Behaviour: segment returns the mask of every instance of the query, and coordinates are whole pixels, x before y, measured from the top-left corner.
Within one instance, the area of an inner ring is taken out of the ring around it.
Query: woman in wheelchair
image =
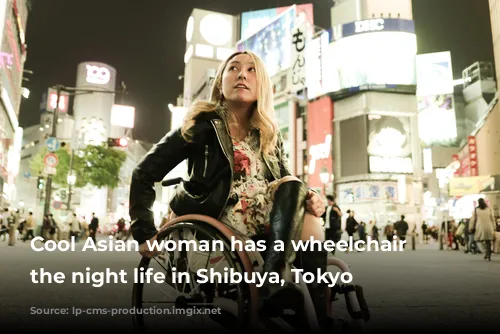
[[[130,192],[130,214],[132,221],[131,229],[133,236],[141,245],[141,255],[152,256],[146,249],[146,240],[155,239],[157,233],[153,221],[152,206],[155,199],[154,182],[160,182],[179,163],[187,158],[189,180],[177,186],[174,196],[170,203],[171,208],[177,216],[196,213],[210,216],[227,224],[240,233],[255,239],[265,238],[267,247],[264,259],[263,272],[276,272],[288,282],[283,286],[267,283],[259,293],[262,301],[261,308],[263,312],[280,309],[287,305],[303,305],[303,296],[297,284],[292,281],[291,269],[292,263],[306,271],[316,272],[317,268],[326,271],[327,253],[322,251],[311,251],[298,257],[293,250],[291,241],[315,239],[324,241],[324,235],[319,218],[323,214],[325,206],[321,196],[306,187],[304,183],[290,174],[274,112],[272,84],[262,60],[252,52],[236,52],[223,62],[216,76],[209,101],[197,101],[191,106],[182,126],[166,134],[138,164],[133,173]],[[314,301],[319,317],[326,316],[326,286],[309,287]],[[273,251],[275,240],[284,240],[285,251]]]

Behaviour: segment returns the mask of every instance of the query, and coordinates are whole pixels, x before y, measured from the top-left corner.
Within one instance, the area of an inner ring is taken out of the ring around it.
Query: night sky
[[[107,63],[116,68],[118,73],[117,86],[123,80],[130,91],[125,102],[136,107],[136,127],[133,134],[136,139],[152,142],[159,140],[168,129],[169,117],[166,104],[175,103],[178,95],[182,93],[183,84],[178,78],[184,71],[185,27],[189,16],[193,8],[212,10],[230,14],[238,14],[244,11],[278,7],[313,2],[315,25],[329,28],[331,0],[297,1],[257,0],[242,1],[238,0],[149,0],[135,1],[111,0],[33,0],[26,31],[28,51],[25,69],[34,71],[33,75],[25,75],[30,81],[23,84],[31,90],[30,99],[22,101],[20,121],[22,127],[30,126],[39,123],[40,98],[49,86],[59,84],[75,86],[77,64],[83,61],[98,61]],[[493,61],[492,40],[488,4],[488,0],[413,0],[413,9],[418,45],[418,54],[451,50],[455,79],[461,78],[461,70],[478,60]]]

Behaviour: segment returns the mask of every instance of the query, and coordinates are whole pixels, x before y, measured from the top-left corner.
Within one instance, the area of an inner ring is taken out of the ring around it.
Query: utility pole
[[[55,86],[57,94],[56,105],[54,109],[51,138],[52,137],[56,138],[57,132],[57,125],[59,109],[59,104],[61,96],[61,92],[64,91],[70,93],[70,95],[84,94],[101,93],[110,93],[114,94],[119,91],[114,91],[91,89],[82,88],[68,87],[61,85],[57,85]],[[50,206],[52,187],[52,174],[47,174],[46,191],[44,207],[44,214],[50,214]],[[72,186],[68,181],[69,189],[67,205],[68,211],[70,210],[71,194]],[[73,165],[74,153],[74,149],[75,148],[71,147],[71,158],[70,162],[69,171],[71,174]],[[125,84],[122,81],[122,94],[125,94],[126,88]],[[42,229],[43,232],[43,226]]]
[[[56,88],[57,95],[56,104],[53,114],[52,129],[51,137],[56,137],[57,127],[58,113],[60,98],[62,87],[61,85],[57,85]],[[52,174],[48,174],[47,176],[46,191],[44,207],[44,214],[49,214],[50,210],[50,206],[52,187]]]

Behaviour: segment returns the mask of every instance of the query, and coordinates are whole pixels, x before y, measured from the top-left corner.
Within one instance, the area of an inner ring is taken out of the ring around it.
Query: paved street
[[[371,309],[372,320],[369,328],[400,332],[414,332],[432,328],[445,330],[450,329],[475,330],[500,325],[500,254],[493,254],[491,262],[486,262],[481,255],[471,255],[456,251],[439,251],[435,244],[413,251],[407,250],[403,253],[340,253],[339,257],[349,263],[356,282],[364,287],[366,298]],[[56,316],[30,315],[30,307],[89,308],[123,308],[131,306],[131,294],[132,284],[106,284],[99,289],[88,284],[55,283],[49,284],[32,284],[30,270],[42,268],[49,272],[61,271],[69,278],[72,271],[85,272],[87,266],[92,271],[104,271],[106,267],[116,272],[123,268],[130,274],[139,261],[139,254],[123,252],[33,252],[28,243],[18,242],[15,247],[10,247],[4,242],[0,242],[1,287],[0,292],[0,332],[28,331],[45,328],[56,329],[90,330],[109,329],[124,333],[131,332],[131,316],[108,316],[100,315],[88,316],[60,315]],[[342,299],[336,302],[341,315],[345,315]],[[190,323],[194,317],[185,317],[186,324]],[[170,320],[166,319],[161,324],[168,326]]]

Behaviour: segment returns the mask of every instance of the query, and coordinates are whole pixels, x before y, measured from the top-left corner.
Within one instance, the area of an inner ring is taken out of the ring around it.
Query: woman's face
[[[252,105],[257,99],[257,89],[256,68],[251,56],[244,54],[239,54],[231,59],[226,66],[222,78],[222,92],[226,101],[231,102],[244,102]]]

